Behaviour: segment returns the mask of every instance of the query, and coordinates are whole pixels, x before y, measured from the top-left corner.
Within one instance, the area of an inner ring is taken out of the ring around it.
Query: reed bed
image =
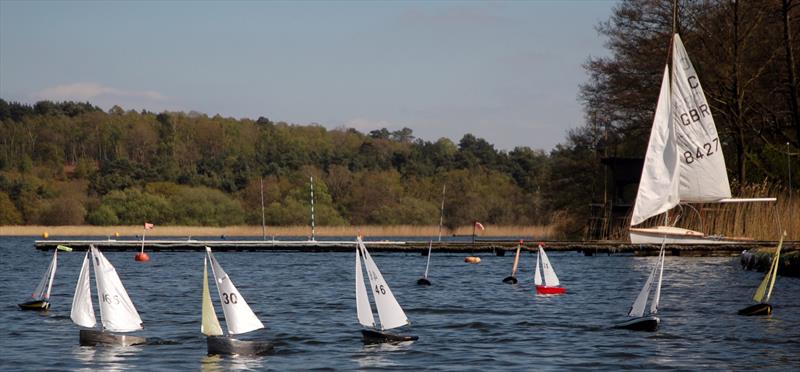
[[[51,238],[62,236],[128,237],[139,236],[143,233],[143,226],[101,226],[82,225],[78,226],[0,226],[0,236],[42,236],[46,233]],[[430,237],[437,240],[439,233],[439,226],[388,225],[384,226],[318,226],[315,231],[316,237],[338,237],[355,236],[360,232],[365,236]],[[231,237],[262,237],[262,226],[203,227],[199,226],[157,226],[146,232],[146,236],[159,237],[218,237],[222,236]],[[485,231],[476,230],[476,237],[518,237],[524,239],[548,240],[555,238],[556,226],[502,226],[486,225]],[[266,231],[267,237],[311,237],[311,228],[307,226],[267,226]],[[443,237],[455,235],[472,235],[472,226],[464,226],[454,229],[442,228],[441,233]]]

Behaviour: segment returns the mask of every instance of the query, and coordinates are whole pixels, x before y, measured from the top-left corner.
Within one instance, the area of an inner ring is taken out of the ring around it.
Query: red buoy
[[[149,261],[149,259],[150,259],[148,254],[144,252],[141,252],[136,254],[135,259],[136,261],[145,262]]]

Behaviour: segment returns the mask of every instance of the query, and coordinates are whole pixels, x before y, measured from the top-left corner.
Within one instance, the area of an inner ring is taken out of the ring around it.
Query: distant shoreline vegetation
[[[0,236],[34,236],[39,237],[46,233],[51,240],[61,236],[84,236],[107,237],[113,239],[128,239],[141,236],[143,226],[36,226],[28,225],[26,226],[0,226]],[[407,225],[377,226],[317,226],[315,230],[317,239],[328,237],[353,237],[360,233],[368,239],[372,237],[428,237],[434,241],[438,240],[438,226],[411,226]],[[146,232],[148,237],[262,237],[262,226],[236,226],[214,227],[190,226],[158,226]],[[490,226],[483,231],[477,231],[476,237],[510,237],[535,240],[549,240],[554,238],[555,226]],[[310,226],[286,226],[280,227],[266,226],[267,238],[304,237],[311,235]],[[463,226],[452,230],[443,228],[442,235],[443,239],[453,236],[472,236],[472,226]]]

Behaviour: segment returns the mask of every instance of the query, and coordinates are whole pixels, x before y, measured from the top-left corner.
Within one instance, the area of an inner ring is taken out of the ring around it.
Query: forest
[[[451,228],[478,222],[500,225],[559,225],[565,235],[580,236],[585,229],[590,203],[607,203],[607,173],[600,160],[608,157],[643,158],[673,25],[672,0],[625,0],[616,5],[610,19],[596,26],[609,52],[607,57],[586,57],[587,78],[578,97],[585,110],[585,123],[567,133],[563,142],[548,151],[522,146],[503,151],[481,138],[466,133],[460,140],[416,138],[412,129],[378,129],[365,134],[353,129],[270,121],[267,117],[237,119],[194,112],[140,112],[115,106],[106,111],[88,102],[38,102],[31,104],[0,99],[0,225],[96,225],[139,224],[220,226],[243,224],[261,225],[261,189],[263,185],[266,225],[308,225],[312,176],[317,225],[438,225],[442,191],[446,186],[444,224]],[[754,184],[768,184],[788,198],[790,188],[800,189],[800,115],[798,95],[800,0],[755,0],[751,1],[680,1],[676,26],[697,69],[719,131],[733,191]]]

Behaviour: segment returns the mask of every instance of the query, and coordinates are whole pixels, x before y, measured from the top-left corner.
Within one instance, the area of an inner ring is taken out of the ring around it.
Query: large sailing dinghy
[[[661,320],[656,316],[659,304],[663,273],[665,246],[663,243],[656,264],[652,269],[650,274],[630,309],[628,316],[633,318],[617,324],[613,328],[619,328],[640,331],[656,331]],[[653,297],[650,308],[649,313],[645,316],[645,310],[652,287],[653,282],[657,275],[657,280]]]
[[[54,251],[53,256],[47,269],[31,296],[31,300],[17,305],[22,310],[45,311],[50,308],[50,295],[55,274],[57,267],[57,260],[58,250],[63,249],[72,249],[70,248],[59,245]]]
[[[560,282],[551,264],[549,259],[544,250],[542,244],[539,244],[538,249],[536,265],[534,276],[534,282],[536,289],[538,295],[557,295],[566,293],[566,288],[560,286]],[[542,278],[543,275],[544,281]]]
[[[206,247],[207,256],[204,261],[202,305],[202,317],[201,332],[207,336],[207,342],[208,354],[245,355],[263,355],[269,353],[273,348],[272,343],[265,341],[235,339],[230,336],[247,333],[264,327],[263,323],[258,319],[213,255],[210,248]],[[211,266],[223,311],[229,335],[224,335],[212,303],[208,283],[207,264],[210,260]]]
[[[80,329],[80,345],[85,346],[107,345],[118,346],[127,346],[146,343],[146,338],[138,336],[119,334],[143,329],[141,318],[129,297],[114,267],[99,250],[91,245],[83,261],[73,300],[70,319],[77,325],[88,328],[94,328],[96,324],[95,314],[91,298],[90,277],[90,269],[89,265],[90,257],[93,264],[102,326],[102,330],[92,329]]]
[[[655,227],[634,227],[652,217],[664,214],[678,205],[690,203],[774,202],[775,198],[732,199],[721,145],[712,115],[696,73],[679,35],[675,33],[672,40],[672,70],[668,64],[665,68],[656,110],[629,230],[631,243],[638,244],[726,244],[735,243],[738,239],[707,235],[702,232],[676,227],[677,218]]]
[[[408,319],[363,243],[359,235],[357,242],[355,260],[355,288],[357,316],[360,324],[370,329],[362,329],[363,340],[365,344],[384,343],[391,343],[417,340],[418,336],[392,334],[384,331],[411,324]],[[362,258],[368,275],[371,290],[380,321],[380,330],[376,325],[367,293],[367,288],[364,280],[361,262]]]
[[[754,294],[753,299],[757,303],[747,307],[738,311],[738,315],[744,315],[748,316],[757,315],[771,315],[773,308],[768,302],[771,296],[777,275],[780,258],[780,253],[783,243],[783,239],[787,232],[783,232],[771,263],[770,268]]]

